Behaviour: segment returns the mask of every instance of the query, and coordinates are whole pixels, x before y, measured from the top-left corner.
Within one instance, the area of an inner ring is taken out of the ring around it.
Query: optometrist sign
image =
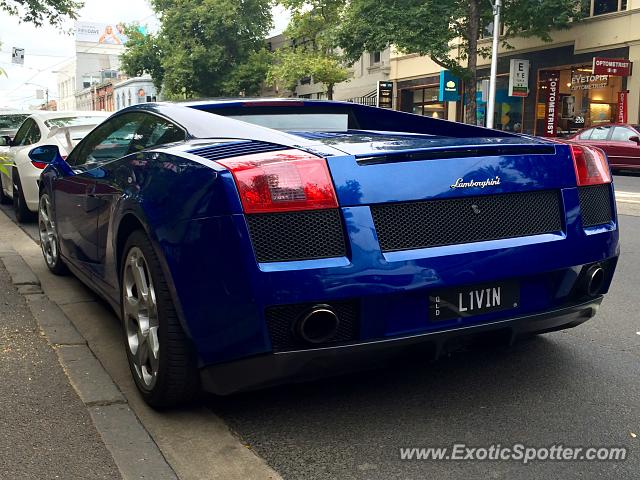
[[[626,59],[607,58],[599,57],[593,57],[593,63],[592,70],[593,75],[623,76],[630,76],[632,71],[632,62]]]
[[[511,59],[510,62],[509,89],[509,96],[516,97],[527,97],[529,93],[529,75],[530,65],[529,60],[519,59]]]

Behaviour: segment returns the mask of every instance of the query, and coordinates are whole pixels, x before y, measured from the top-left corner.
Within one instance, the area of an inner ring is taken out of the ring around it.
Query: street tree
[[[37,26],[42,26],[45,22],[55,26],[60,26],[65,19],[76,19],[78,10],[84,5],[84,2],[73,0],[0,0],[0,10],[3,10],[10,15],[20,17],[20,20],[27,23],[31,23]]]
[[[338,35],[338,43],[343,49],[348,59],[355,60],[365,51],[377,51],[392,45],[401,52],[428,56],[437,64],[464,79],[467,123],[476,123],[477,57],[489,58],[491,54],[490,45],[479,47],[480,36],[491,34],[493,15],[490,0],[385,0],[351,0],[346,2]],[[574,0],[503,0],[502,19],[504,26],[502,42],[506,48],[510,48],[509,40],[516,37],[537,37],[545,41],[551,41],[550,32],[554,29],[566,28],[581,16],[581,3]]]
[[[273,65],[268,72],[268,82],[293,90],[299,80],[305,77],[312,77],[314,81],[323,83],[327,91],[327,99],[333,99],[334,85],[350,78],[350,71],[343,57],[336,44],[336,33],[341,21],[341,13],[345,3],[344,0],[280,0],[280,4],[291,11],[291,19],[284,34],[292,43],[288,46],[282,48],[275,53]]]
[[[259,53],[264,47],[264,39],[271,26],[270,0],[183,0],[179,2],[168,0],[152,0],[152,6],[160,20],[160,30],[154,34],[133,34],[126,47],[122,62],[125,72],[130,75],[138,75],[143,72],[150,73],[157,87],[162,86],[165,97],[172,98],[210,97],[240,94],[239,88],[255,92],[264,78],[265,66],[261,78],[256,74],[257,62],[265,57],[264,53]],[[250,82],[257,82],[258,87]]]

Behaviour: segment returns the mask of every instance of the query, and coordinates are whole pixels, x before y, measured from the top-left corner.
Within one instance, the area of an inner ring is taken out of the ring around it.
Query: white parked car
[[[38,182],[40,175],[46,164],[31,159],[28,154],[33,148],[40,145],[51,144],[57,145],[62,156],[66,156],[78,142],[96,126],[109,116],[111,112],[75,111],[71,112],[55,111],[38,111],[31,114],[22,124],[11,142],[7,151],[3,153],[5,168],[0,171],[1,186],[0,191],[0,203],[8,203],[12,199],[17,219],[21,222],[33,219],[38,208],[39,196]]]

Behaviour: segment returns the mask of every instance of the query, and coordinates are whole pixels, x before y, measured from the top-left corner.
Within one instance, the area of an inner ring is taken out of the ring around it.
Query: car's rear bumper
[[[579,325],[594,316],[603,298],[599,296],[588,301],[545,312],[474,325],[415,335],[337,346],[266,354],[206,367],[200,371],[204,390],[221,395],[275,385],[285,382],[298,381],[369,368],[399,355],[418,350],[426,357],[436,358],[461,341],[492,333],[501,334],[509,341],[528,335],[570,328]]]

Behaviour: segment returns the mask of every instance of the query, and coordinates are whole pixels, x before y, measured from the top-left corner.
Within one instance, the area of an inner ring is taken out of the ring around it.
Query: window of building
[[[501,130],[519,133],[523,133],[523,119],[524,103],[523,98],[517,97],[509,96],[509,75],[499,75],[496,81],[496,98],[494,114],[494,128]],[[482,100],[482,79],[478,79],[477,86],[476,100],[477,104],[476,115],[476,125],[486,125],[487,102]]]
[[[427,86],[414,89],[405,89],[400,91],[401,103],[401,110],[412,113],[425,116],[442,119],[446,118],[446,103],[438,101],[439,91],[439,87],[435,85],[433,86]]]
[[[627,0],[583,0],[583,13],[587,16],[595,16],[619,11],[623,11],[627,9]]]
[[[373,66],[379,64],[381,61],[381,53],[380,51],[370,52],[370,62],[371,66]]]

